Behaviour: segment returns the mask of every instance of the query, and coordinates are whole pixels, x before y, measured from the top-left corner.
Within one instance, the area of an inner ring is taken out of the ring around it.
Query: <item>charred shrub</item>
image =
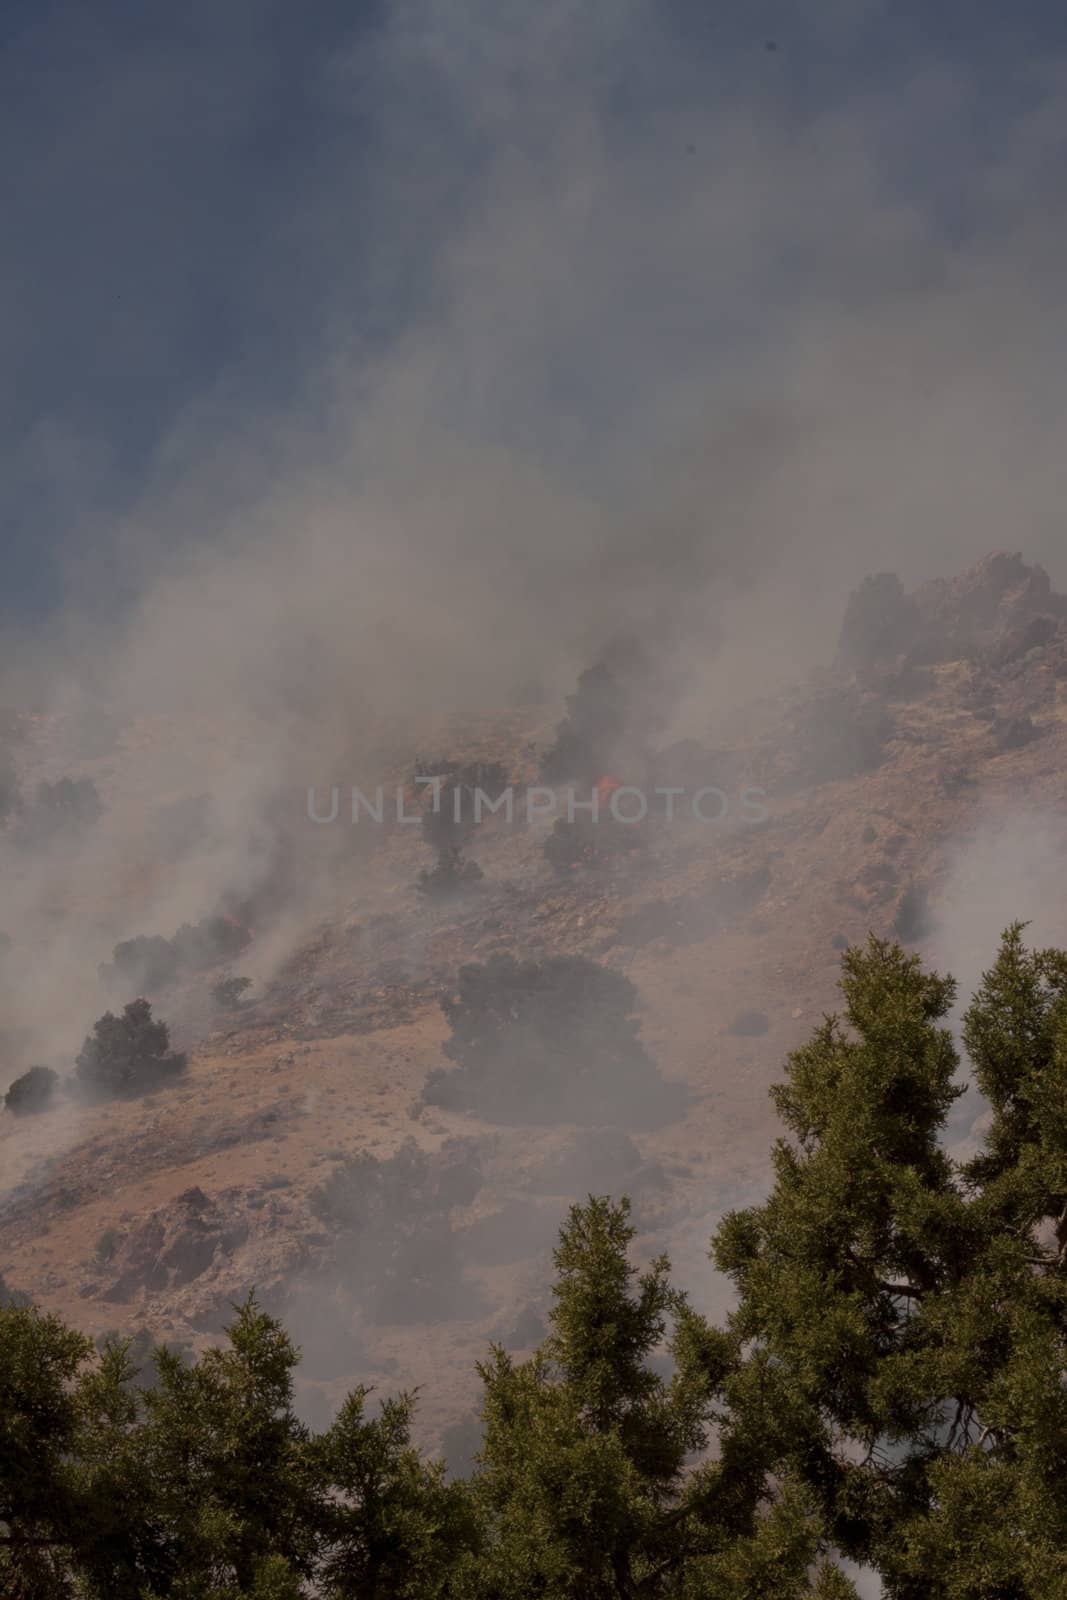
[[[546,838],[542,848],[545,859],[560,875],[583,868],[593,867],[599,859],[595,831],[591,826],[561,819],[557,819],[550,834]]]
[[[416,887],[421,893],[436,897],[446,897],[462,890],[484,877],[480,866],[464,859],[463,852],[485,817],[479,795],[492,804],[505,794],[510,782],[507,770],[499,762],[473,762],[437,761],[417,764],[416,777],[437,779],[437,784],[426,784],[421,826],[423,841],[438,854],[435,865],[420,872]]]
[[[565,716],[557,728],[554,743],[542,760],[542,775],[550,784],[571,780],[591,782],[621,765],[645,760],[653,738],[662,729],[669,690],[662,676],[636,638],[622,637],[612,642],[595,664],[580,674],[576,692],[567,699]]]
[[[7,1110],[18,1115],[39,1113],[47,1109],[52,1101],[58,1080],[56,1072],[46,1066],[35,1065],[12,1083],[5,1096],[4,1104]]]
[[[496,802],[508,789],[510,781],[506,768],[500,762],[476,762],[434,761],[417,767],[416,778],[435,778],[438,783],[423,784],[422,837],[429,846],[440,852],[465,846],[486,817],[482,809],[484,801],[476,804],[479,793],[490,803]]]
[[[382,1162],[365,1151],[336,1168],[311,1197],[315,1212],[325,1221],[344,1230],[365,1231],[404,1215],[446,1212],[473,1199],[483,1183],[480,1161],[474,1141],[450,1140],[436,1154],[424,1151],[409,1138],[392,1157]]]
[[[470,1203],[482,1185],[482,1169],[474,1144],[451,1140],[436,1154],[426,1153],[409,1139],[394,1156],[383,1162],[364,1152],[334,1170],[324,1184],[311,1195],[312,1210],[337,1233],[337,1260],[369,1314],[383,1321],[420,1321],[459,1313],[472,1299],[464,1284],[459,1244],[448,1219],[452,1208]]]
[[[458,791],[442,789],[440,809],[428,809],[422,816],[421,830],[424,843],[436,853],[438,866],[450,860],[459,861],[474,831],[473,813],[453,810],[452,800]]]
[[[213,986],[211,993],[214,1001],[222,1010],[236,1010],[245,1004],[243,997],[245,993],[252,985],[252,980],[246,977],[236,976],[221,980]]]
[[[442,850],[434,867],[421,869],[415,887],[420,893],[437,898],[446,898],[461,892],[484,878],[483,872],[476,862],[464,858],[460,849],[456,847]]]
[[[914,602],[905,594],[899,578],[893,573],[882,573],[866,577],[849,597],[839,639],[838,663],[845,668],[861,668],[883,664],[910,650],[919,638],[920,616]]]
[[[489,1121],[519,1123],[602,1122],[608,1110],[612,1121],[625,1125],[647,1125],[670,1120],[680,1106],[681,1094],[665,1084],[638,1038],[637,991],[627,978],[584,957],[564,956],[521,962],[502,954],[483,965],[471,964],[460,969],[456,991],[441,1002],[453,1033],[443,1048],[456,1069],[430,1073],[424,1093],[425,1103],[472,1111]]]
[[[107,1011],[94,1025],[93,1032],[86,1038],[75,1064],[75,1078],[84,1093],[91,1098],[105,1099],[148,1092],[173,1079],[184,1069],[187,1059],[184,1054],[171,1052],[169,1029],[164,1022],[152,1019],[150,1003],[142,997],[126,1005],[121,1017]]]
[[[184,924],[171,940],[159,935],[137,937],[117,944],[114,948],[111,963],[100,967],[100,978],[108,986],[152,992],[173,983],[184,973],[195,973],[232,958],[246,948],[252,938],[247,929],[230,918],[218,915],[205,918],[195,925]]]
[[[607,866],[648,849],[648,828],[617,821],[609,815],[599,817],[596,822],[587,816],[556,820],[542,847],[543,856],[560,876],[581,869],[591,870]]]
[[[106,983],[121,982],[129,989],[152,992],[173,982],[178,974],[178,959],[171,941],[161,936],[141,936],[121,942],[114,947],[112,964],[101,968],[101,977]]]

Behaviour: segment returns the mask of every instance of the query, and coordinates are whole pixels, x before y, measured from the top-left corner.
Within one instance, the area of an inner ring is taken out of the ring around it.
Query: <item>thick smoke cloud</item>
[[[1049,164],[1060,131],[1055,64],[1034,71],[1032,107],[1005,120],[995,152],[965,146],[979,85],[947,57],[899,61],[878,81],[863,64],[822,103],[798,106],[790,65],[754,39],[692,63],[670,9],[637,4],[528,8],[421,0],[393,7],[380,27],[320,59],[316,90],[351,117],[350,137],[314,175],[291,226],[330,255],[337,275],[312,303],[292,296],[303,364],[284,401],[266,409],[240,364],[177,416],[103,558],[97,538],[74,561],[77,614],[94,571],[140,596],[118,635],[90,652],[109,698],[255,714],[276,723],[358,706],[392,717],[429,695],[461,710],[533,669],[562,686],[604,637],[639,620],[666,639],[690,638],[697,670],[719,635],[761,680],[820,657],[847,590],[871,567],[893,564],[909,584],[1014,539],[1032,559],[1054,558],[1060,531],[1062,383],[1046,337],[1063,267],[1064,231]],[[806,6],[798,52],[854,42],[837,7]],[[918,167],[930,140],[952,168],[937,186]],[[394,283],[387,335],[368,336],[368,314],[387,302]],[[361,270],[350,298],[342,287],[346,253]],[[346,177],[358,187],[359,209],[345,215]]]
[[[372,781],[390,755],[409,757],[427,713],[480,711],[534,678],[559,700],[608,639],[631,632],[681,674],[675,733],[700,735],[744,700],[829,657],[846,595],[868,571],[895,568],[909,587],[1007,543],[1058,569],[1064,496],[1062,370],[1051,341],[1067,240],[1052,158],[1062,136],[1062,62],[1031,64],[1024,110],[1000,105],[995,145],[970,140],[984,89],[978,72],[936,49],[904,52],[875,73],[863,43],[881,8],[801,7],[777,51],[731,20],[723,47],[694,56],[676,10],[642,3],[518,5],[411,0],[310,58],[306,96],[330,107],[337,135],[295,181],[289,171],[228,294],[285,311],[287,363],[271,384],[236,349],[199,389],[192,379],[135,474],[94,439],[38,431],[11,474],[21,484],[42,473],[81,537],[65,550],[66,605],[33,639],[13,628],[3,654],[3,700],[45,714],[52,731],[107,716],[122,730],[103,816],[86,837],[31,859],[4,839],[5,929],[24,951],[7,1018],[47,1060],[76,1046],[99,1007],[95,973],[119,938],[172,931],[258,889],[284,855],[293,811],[309,782]],[[132,49],[109,60],[89,106],[101,156],[121,163],[105,98],[118,82],[133,121],[201,116],[201,135],[160,181],[190,180],[263,89],[257,54],[224,116],[216,72],[191,114],[175,94],[149,96],[165,66]],[[333,893],[331,860],[287,878],[280,927],[242,968],[260,982]],[[177,860],[163,861],[151,818],[207,794],[210,820]],[[68,747],[30,743],[16,758],[26,772],[51,781],[80,769],[74,737]],[[810,62],[839,50],[856,67],[801,93]],[[46,175],[49,193],[77,168],[70,135]],[[115,323],[115,360],[125,361],[146,330]],[[157,295],[162,319],[179,286],[168,276]],[[136,751],[138,789],[122,787]]]

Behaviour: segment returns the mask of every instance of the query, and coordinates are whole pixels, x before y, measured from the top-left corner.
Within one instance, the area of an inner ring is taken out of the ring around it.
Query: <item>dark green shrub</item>
[[[172,1079],[184,1069],[187,1059],[184,1054],[171,1052],[169,1030],[165,1022],[152,1020],[150,1003],[142,998],[129,1003],[120,1017],[108,1012],[95,1023],[92,1034],[86,1038],[75,1064],[75,1077],[83,1092],[95,1098],[109,1098],[147,1092]]]
[[[45,1110],[51,1103],[58,1080],[57,1074],[50,1068],[36,1064],[12,1083],[5,1096],[5,1105],[8,1110],[19,1115],[37,1113]]]
[[[503,954],[483,965],[471,964],[460,969],[456,991],[441,1003],[453,1032],[444,1049],[456,1070],[431,1072],[424,1093],[425,1103],[472,1111],[489,1121],[520,1123],[565,1121],[646,1125],[670,1120],[680,1107],[682,1092],[665,1083],[638,1038],[637,991],[627,978],[584,957],[566,956],[522,962]]]

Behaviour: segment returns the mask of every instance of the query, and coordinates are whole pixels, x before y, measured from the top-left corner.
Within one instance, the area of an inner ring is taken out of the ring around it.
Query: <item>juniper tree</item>
[[[11,1084],[4,1097],[4,1103],[7,1110],[18,1115],[38,1113],[45,1110],[51,1104],[59,1077],[54,1070],[42,1065],[34,1065]]]
[[[0,1592],[33,1600],[47,1600],[71,1593],[69,1557],[84,1515],[69,1466],[81,1433],[82,1421],[76,1386],[82,1369],[92,1353],[92,1341],[64,1326],[57,1317],[40,1315],[31,1305],[0,1305]]]
[[[1009,933],[966,1018],[962,1037],[993,1116],[985,1150],[965,1165],[952,1162],[942,1145],[947,1113],[959,1093],[957,1052],[946,1022],[955,986],[894,944],[875,940],[843,957],[844,1018],[827,1018],[809,1043],[793,1054],[775,1099],[792,1138],[775,1149],[776,1184],[766,1205],[726,1216],[714,1240],[714,1257],[740,1293],[732,1331],[771,1373],[789,1422],[782,1455],[818,1499],[841,1548],[878,1568],[892,1600],[1033,1600],[1067,1595],[1067,1278],[1064,1274],[1067,1195],[1067,954],[1026,952],[1017,926]]]
[[[477,1554],[479,1535],[475,1509],[465,1483],[446,1482],[443,1462],[425,1462],[410,1441],[416,1398],[409,1394],[385,1401],[376,1417],[367,1416],[368,1389],[361,1387],[349,1394],[331,1428],[315,1442],[313,1456],[330,1491],[321,1516],[325,1552],[318,1578],[325,1600],[441,1600],[456,1592],[452,1586],[458,1559]]]
[[[521,1600],[636,1600],[640,1597],[678,1596],[690,1600],[795,1600],[804,1594],[849,1595],[852,1590],[827,1573],[810,1589],[808,1574],[820,1548],[819,1525],[798,1488],[767,1517],[760,1515],[769,1498],[767,1426],[754,1426],[755,1410],[740,1424],[730,1415],[729,1396],[743,1370],[735,1340],[711,1328],[670,1284],[668,1260],[660,1257],[639,1277],[626,1255],[634,1233],[627,1204],[593,1197],[572,1208],[557,1250],[551,1334],[532,1359],[517,1365],[501,1347],[483,1364],[485,1436],[473,1489],[485,1517],[486,1547],[459,1587],[463,1595]],[[667,1379],[651,1362],[665,1340],[676,1369]],[[720,1435],[719,1459],[706,1458],[713,1429]]]
[[[169,1029],[163,1021],[153,1020],[150,1003],[142,997],[126,1005],[120,1017],[108,1012],[98,1019],[76,1058],[75,1077],[83,1092],[98,1097],[126,1095],[150,1090],[180,1073],[186,1065],[186,1055],[170,1051]]]
[[[636,987],[623,975],[581,956],[554,956],[541,961],[517,961],[509,955],[496,955],[485,963],[461,967],[454,992],[441,1001],[452,1031],[443,1051],[457,1070],[430,1072],[424,1092],[426,1103],[472,1109],[489,1121],[616,1123],[631,1126],[666,1121],[680,1110],[685,1096],[677,1086],[665,1083],[639,1039]]]
[[[192,1367],[166,1348],[157,1355],[157,1385],[143,1396],[147,1416],[138,1442],[143,1468],[154,1487],[154,1512],[173,1565],[156,1592],[173,1600],[198,1600],[207,1594],[220,1600],[274,1589],[280,1596],[299,1595],[315,1564],[321,1490],[309,1460],[309,1434],[292,1409],[292,1377],[299,1355],[278,1322],[262,1311],[251,1295],[238,1310],[223,1347],[208,1349]]]

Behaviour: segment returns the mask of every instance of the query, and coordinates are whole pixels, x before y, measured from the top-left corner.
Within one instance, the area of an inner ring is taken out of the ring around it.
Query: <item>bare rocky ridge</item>
[[[841,946],[872,931],[921,941],[936,926],[954,851],[989,811],[1026,804],[1053,820],[1067,816],[1067,600],[1019,556],[997,555],[911,595],[882,582],[849,609],[835,668],[777,702],[755,708],[749,737],[719,751],[691,740],[669,752],[673,765],[735,794],[746,784],[766,790],[767,820],[703,824],[688,818],[651,828],[649,847],[560,875],[542,857],[544,829],[485,824],[469,846],[486,876],[468,893],[433,902],[413,888],[428,855],[416,829],[389,828],[337,867],[334,899],[245,1006],[222,1015],[205,998],[210,984],[242,962],[178,978],[154,999],[191,1059],[182,1080],[147,1099],[0,1121],[0,1274],[88,1331],[149,1326],[156,1336],[201,1341],[216,1334],[232,1303],[255,1283],[305,1343],[309,1409],[358,1381],[425,1386],[424,1424],[434,1438],[467,1415],[476,1388],[472,1367],[490,1338],[523,1339],[540,1319],[549,1250],[566,1202],[590,1190],[631,1193],[648,1248],[671,1244],[681,1275],[716,1297],[703,1249],[717,1214],[763,1187],[775,1124],[766,1093],[786,1053],[833,1004]],[[686,1110],[662,1127],[618,1128],[608,1095],[597,1126],[512,1127],[421,1101],[428,1075],[448,1066],[442,998],[454,992],[459,967],[499,956],[584,955],[625,975],[638,990],[640,1040],[666,1081],[687,1091]],[[536,781],[536,752],[550,746],[554,709],[531,706],[467,734],[428,728],[425,743],[467,761],[501,761],[517,783]],[[139,762],[142,730],[109,753],[105,798]],[[35,724],[13,748],[20,768],[27,748],[47,753],[49,729]],[[765,1032],[733,1026],[748,1011],[766,1019]]]

